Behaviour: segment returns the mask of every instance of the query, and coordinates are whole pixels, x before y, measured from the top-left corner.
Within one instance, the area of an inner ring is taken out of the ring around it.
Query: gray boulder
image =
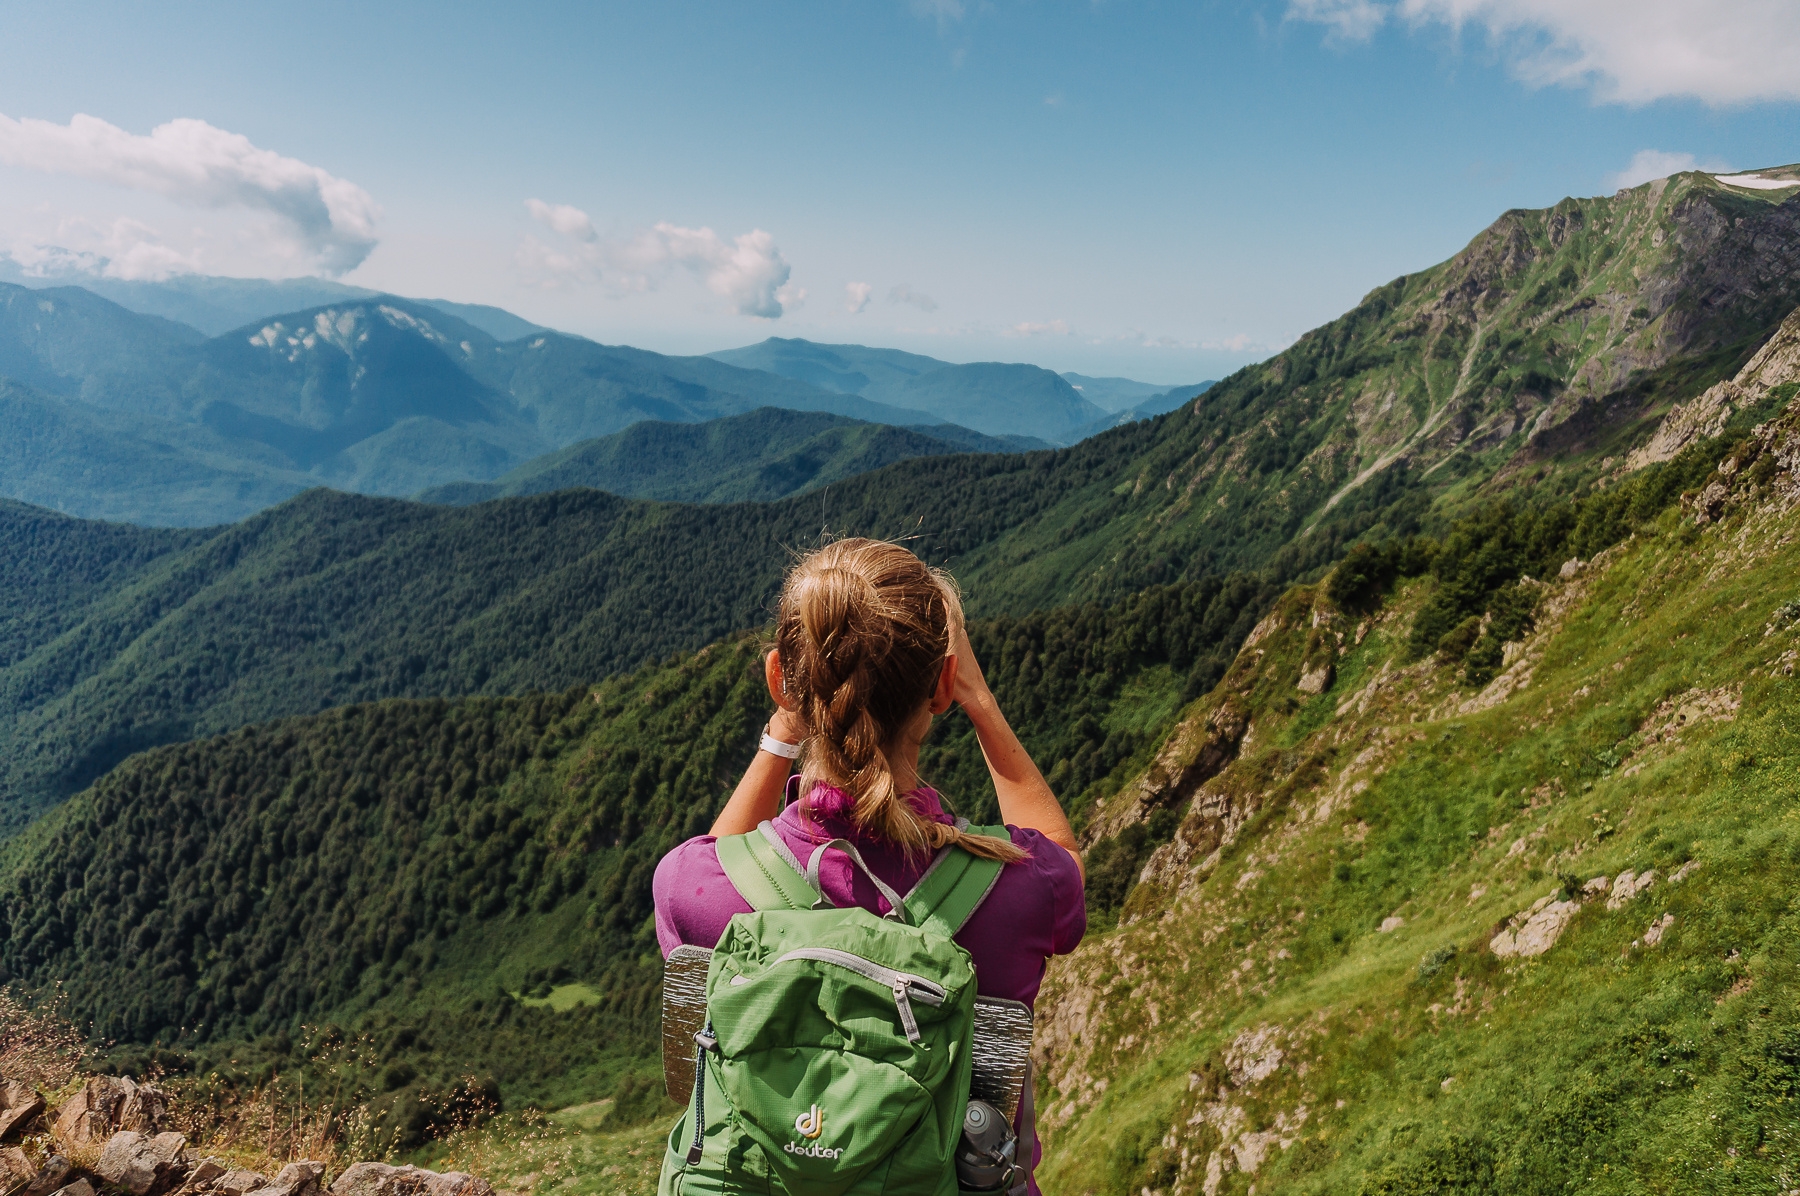
[[[322,1191],[319,1181],[325,1172],[325,1164],[310,1159],[288,1164],[280,1171],[273,1181],[262,1187],[253,1190],[250,1196],[321,1196]]]
[[[74,1177],[76,1169],[70,1160],[59,1154],[52,1154],[38,1171],[36,1175],[18,1196],[50,1196],[68,1186]]]
[[[171,1186],[185,1174],[187,1169],[181,1157],[187,1146],[185,1136],[172,1132],[157,1134],[150,1138],[134,1130],[122,1130],[109,1139],[94,1169],[105,1180],[136,1196],[150,1196]]]
[[[55,1191],[51,1196],[96,1196],[95,1190],[91,1183],[85,1178],[80,1178],[71,1184]]]
[[[331,1196],[494,1196],[491,1186],[479,1178],[462,1172],[437,1173],[408,1165],[399,1167],[377,1162],[363,1162],[352,1165],[339,1175],[330,1188]]]

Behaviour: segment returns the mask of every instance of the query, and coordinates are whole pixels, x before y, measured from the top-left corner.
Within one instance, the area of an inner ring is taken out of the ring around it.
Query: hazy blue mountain
[[[1197,384],[1172,388],[1149,396],[1128,407],[1108,415],[1094,422],[1081,431],[1078,440],[1119,426],[1175,410],[1198,396],[1216,384],[1212,379]]]
[[[23,501],[90,518],[140,523],[213,524],[241,519],[289,498],[317,482],[272,461],[258,462],[205,429],[98,408],[68,397],[47,395],[0,378],[0,493]]]
[[[1142,402],[1167,393],[1171,388],[1163,385],[1140,382],[1120,377],[1095,377],[1072,372],[1064,372],[1059,375],[1087,399],[1108,412],[1117,412],[1136,407]]]
[[[73,453],[51,454],[27,469],[0,470],[0,493],[84,516],[194,525],[238,519],[311,483],[397,497],[449,482],[485,482],[566,445],[617,432],[646,419],[696,423],[769,407],[826,412],[883,424],[932,425],[938,417],[703,357],[673,357],[541,331],[506,342],[439,306],[379,294],[260,319],[209,339],[188,325],[134,312],[81,288],[30,288],[0,283],[0,373],[32,389],[31,426],[60,429],[36,434],[63,445],[88,437],[100,459],[119,461],[135,437],[145,442],[140,462],[97,489]],[[495,324],[527,325],[502,311],[449,305]],[[57,422],[43,405],[57,400],[76,404]],[[187,453],[188,442],[205,445],[203,462]],[[186,441],[168,428],[192,429]]]
[[[13,259],[0,254],[0,280],[38,290],[49,287],[80,287],[136,313],[155,315],[187,325],[211,337],[253,322],[301,310],[377,297],[382,292],[320,278],[304,278],[275,280],[180,274],[163,280],[122,280],[69,271],[49,278],[26,274]],[[504,342],[547,330],[498,307],[436,299],[417,299],[409,301],[442,310]]]
[[[1102,418],[1109,409],[1087,400],[1059,375],[1032,365],[993,363],[953,364],[913,353],[855,345],[825,345],[801,339],[770,338],[758,344],[711,354],[717,360],[765,371],[899,407],[926,411],[934,417],[993,435],[1025,435],[1063,444],[1072,443],[1085,427]]]
[[[527,463],[490,483],[462,482],[428,489],[417,496],[422,501],[459,505],[579,487],[597,488],[627,497],[692,502],[772,501],[909,458],[961,452],[1013,452],[1050,446],[1013,437],[997,438],[950,425],[910,428],[860,421],[825,413],[764,408],[703,423],[640,422],[621,432],[572,445]]]
[[[901,383],[916,376],[952,365],[946,361],[902,351],[849,344],[828,345],[797,338],[771,337],[757,344],[710,354],[716,360],[804,381],[822,388],[848,394],[863,394],[873,385]]]
[[[899,382],[873,384],[864,397],[928,412],[938,417],[989,434],[1033,435],[1056,443],[1069,444],[1080,438],[1082,429],[1107,413],[1084,398],[1054,372],[1030,364],[974,363],[946,367]]]

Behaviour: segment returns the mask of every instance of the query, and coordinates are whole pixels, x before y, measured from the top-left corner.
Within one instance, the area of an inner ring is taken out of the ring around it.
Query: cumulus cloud
[[[1631,188],[1653,180],[1696,169],[1714,173],[1729,171],[1730,167],[1716,160],[1702,165],[1692,153],[1670,152],[1654,149],[1644,149],[1638,151],[1624,169],[1607,176],[1606,185],[1613,189]]]
[[[1478,28],[1507,55],[1516,74],[1530,85],[1590,86],[1601,100],[1637,105],[1668,97],[1693,97],[1715,106],[1800,98],[1800,6],[1789,0],[1714,0],[1702,5],[1689,0],[1289,0],[1288,18],[1325,25],[1335,39],[1362,40],[1394,18],[1416,28],[1439,24],[1459,33],[1466,27]]]
[[[924,312],[937,311],[938,303],[930,296],[914,290],[909,284],[897,284],[888,291],[888,299],[890,303],[911,305]]]
[[[177,119],[156,127],[147,135],[133,135],[103,120],[79,113],[66,125],[31,118],[13,119],[0,114],[0,163],[55,174],[67,175],[158,195],[187,206],[210,208],[245,208],[274,215],[282,233],[315,269],[339,275],[361,264],[377,244],[376,224],[381,211],[367,191],[318,167],[255,146],[248,138],[195,119]]]
[[[598,235],[587,213],[570,205],[551,205],[534,198],[526,200],[526,206],[532,217],[555,231],[578,241],[591,242],[597,240]]]
[[[845,309],[852,314],[858,314],[864,311],[869,305],[873,289],[871,285],[865,282],[849,282],[845,288]]]
[[[1012,337],[1063,336],[1073,335],[1071,327],[1066,320],[1058,318],[1045,322],[1022,322],[1014,324],[1004,331],[1003,335]]]
[[[532,217],[565,239],[554,246],[527,236],[518,256],[527,273],[547,283],[602,282],[621,292],[653,291],[673,272],[685,269],[701,280],[708,289],[728,301],[739,314],[774,319],[803,300],[806,292],[789,287],[791,270],[768,232],[758,229],[726,241],[710,228],[691,229],[663,221],[623,241],[600,238],[586,212],[568,205],[552,205],[533,198],[525,203]]]

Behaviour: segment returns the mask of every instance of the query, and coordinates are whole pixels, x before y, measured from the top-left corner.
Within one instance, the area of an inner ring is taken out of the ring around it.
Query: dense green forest
[[[627,497],[667,501],[716,503],[777,500],[910,458],[961,452],[1001,452],[1048,448],[1046,443],[1019,436],[991,437],[953,425],[906,427],[869,423],[827,413],[761,408],[748,413],[697,423],[645,421],[612,435],[584,441],[533,460],[491,482],[459,482],[427,489],[417,496],[421,501],[462,505],[578,487],[596,488]]]

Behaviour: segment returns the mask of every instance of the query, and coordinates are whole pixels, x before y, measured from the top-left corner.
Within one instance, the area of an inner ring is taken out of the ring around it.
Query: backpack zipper
[[[947,991],[941,986],[921,976],[889,968],[849,952],[831,948],[809,947],[789,951],[773,960],[769,968],[791,960],[802,959],[828,963],[848,969],[889,988],[893,992],[898,1013],[908,1041],[915,1043],[922,1039],[911,1005],[913,999],[932,1006],[940,1006],[947,998]],[[733,986],[750,983],[752,978],[739,974],[733,976],[730,982]]]

